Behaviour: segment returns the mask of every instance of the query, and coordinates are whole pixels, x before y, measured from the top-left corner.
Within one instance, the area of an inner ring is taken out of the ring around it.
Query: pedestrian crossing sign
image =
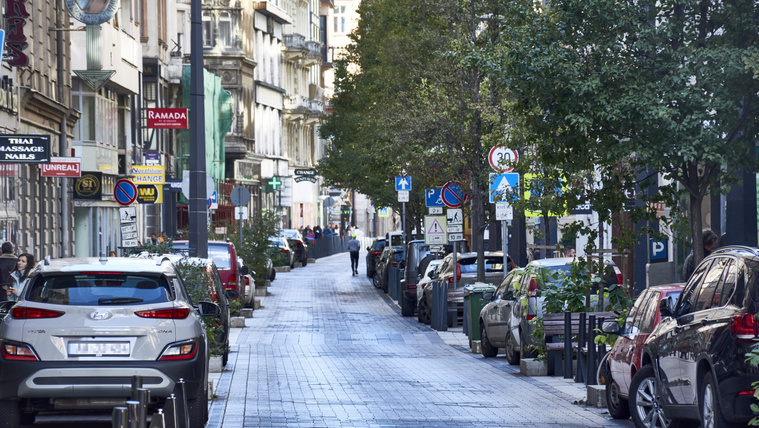
[[[446,216],[425,216],[424,222],[425,230],[425,243],[432,245],[442,245],[447,244],[447,227]]]
[[[380,207],[382,208],[378,208],[378,216],[381,217],[389,217],[389,208],[387,207]]]

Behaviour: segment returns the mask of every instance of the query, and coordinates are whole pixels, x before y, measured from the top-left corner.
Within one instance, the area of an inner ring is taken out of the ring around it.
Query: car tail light
[[[38,361],[39,359],[33,350],[30,345],[10,342],[3,342],[0,348],[0,352],[3,358],[10,360],[17,360]]]
[[[285,249],[281,249],[281,253],[285,254],[289,254],[289,250]]]
[[[150,318],[173,319],[184,319],[188,317],[191,309],[185,308],[167,308],[165,309],[150,310],[142,311],[138,311],[134,314],[143,318]]]
[[[754,314],[749,313],[733,317],[730,328],[732,333],[737,339],[746,340],[752,340],[759,336],[759,331],[758,326],[754,317]]]
[[[623,276],[621,270],[615,265],[614,264],[613,268],[617,278],[617,283],[621,285],[623,284]]]
[[[457,262],[456,269],[456,281],[458,282],[461,278],[461,265],[458,263]],[[450,284],[453,284],[454,280],[453,281],[453,276],[451,276],[447,278],[447,282]]]
[[[528,287],[528,297],[537,297],[537,283],[534,278],[531,278]]]
[[[381,255],[382,251],[378,251],[374,250],[376,251],[371,251],[371,255],[373,256],[377,256]]]
[[[197,341],[187,341],[170,345],[162,354],[159,358],[159,360],[186,360],[194,358],[197,353],[198,346],[197,345]]]
[[[16,319],[33,319],[52,318],[56,318],[62,316],[66,312],[43,309],[24,307],[14,307],[11,311],[11,316]]]
[[[529,321],[535,318],[537,316],[534,314],[528,314],[527,316],[526,314],[526,319]]]

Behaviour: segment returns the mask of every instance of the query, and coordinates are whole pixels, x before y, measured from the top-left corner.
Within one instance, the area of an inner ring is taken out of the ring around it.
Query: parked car
[[[305,239],[297,229],[284,229],[280,231],[280,236],[285,237],[287,240],[291,249],[294,253],[295,261],[299,261],[304,268],[308,262],[308,245]]]
[[[142,376],[144,388],[150,389],[151,400],[149,415],[165,405],[165,399],[175,392],[178,380],[184,378],[191,428],[203,428],[208,417],[208,339],[202,318],[220,316],[219,305],[209,301],[192,302],[187,289],[174,264],[167,259],[117,258],[62,258],[43,262],[31,272],[30,281],[0,327],[0,413],[6,426],[32,424],[38,412],[59,412],[90,410],[110,411],[130,399],[131,377],[137,375]]]
[[[237,291],[238,296],[244,296],[244,286],[242,280],[242,276],[248,274],[248,267],[238,268],[236,248],[234,244],[230,242],[220,241],[208,241],[208,258],[212,259],[216,265],[225,288],[225,289]],[[189,241],[183,240],[181,241],[173,241],[172,248],[172,253],[188,256],[189,248]]]
[[[386,243],[385,238],[375,238],[367,249],[366,262],[366,274],[369,278],[373,278],[376,272],[377,262],[378,262]]]
[[[248,268],[248,273],[242,276],[243,287],[244,293],[242,299],[243,306],[248,307],[252,307],[253,305],[255,290],[255,277],[256,273]],[[241,269],[245,265],[244,260],[240,257],[238,257],[238,265]]]
[[[226,366],[229,357],[230,345],[230,305],[229,300],[239,297],[236,290],[225,290],[222,283],[221,278],[215,264],[211,259],[176,256],[181,258],[173,260],[187,289],[193,305],[206,299],[217,303],[220,308],[220,314],[212,320],[206,320],[207,326],[215,328],[211,338],[216,343],[212,344],[221,355],[222,365]]]
[[[401,246],[389,246],[384,248],[381,260],[378,266],[378,271],[373,279],[375,287],[380,288],[386,293],[388,292],[388,273],[391,266],[397,269],[401,269],[404,258],[404,248]]]
[[[442,259],[436,259],[430,261],[422,277],[417,284],[417,312],[419,323],[430,324],[429,311],[423,311],[419,308],[424,295],[423,290],[426,285],[431,282],[436,275],[438,269],[442,262]]]
[[[630,417],[628,400],[630,383],[633,376],[641,367],[641,354],[644,343],[653,329],[661,320],[660,306],[662,301],[666,301],[669,306],[673,307],[677,297],[681,294],[684,284],[670,284],[647,288],[639,295],[626,317],[625,323],[620,327],[616,320],[604,322],[603,331],[608,334],[619,335],[606,360],[606,375],[605,379],[607,407],[611,416],[617,419],[626,419]]]
[[[420,269],[420,265],[430,252],[430,246],[423,240],[413,240],[406,243],[403,277],[401,279],[401,291],[402,297],[400,300],[402,316],[413,316],[417,305],[417,283],[419,282],[421,274]]]
[[[425,286],[423,290],[424,295],[419,306],[419,310],[424,312],[424,319],[430,318],[432,305],[432,293],[434,285],[442,281],[448,284],[447,300],[449,309],[448,326],[452,327],[458,320],[463,318],[464,286],[468,284],[472,284],[477,281],[477,252],[472,252],[457,254],[456,266],[453,265],[453,252],[445,256],[440,267],[440,272],[436,278]],[[485,252],[485,277],[484,282],[497,283],[504,279],[503,252]],[[514,266],[513,261],[507,255],[507,272]],[[456,279],[456,288],[454,288],[454,275]],[[454,319],[452,309],[456,308]]]
[[[294,252],[292,250],[287,239],[278,235],[277,237],[270,237],[269,239],[271,248],[275,252],[270,256],[273,258],[277,256],[274,254],[279,253],[283,257],[286,264],[289,268],[294,268],[295,258]]]
[[[519,364],[520,357],[533,355],[528,349],[534,342],[532,335],[534,328],[530,320],[543,317],[543,307],[544,297],[540,294],[547,286],[560,284],[564,273],[568,272],[577,259],[570,257],[542,259],[531,261],[524,269],[511,272],[500,283],[492,297],[492,301],[483,307],[479,317],[479,323],[482,351],[482,355],[487,358],[496,356],[499,348],[504,349],[509,364]],[[611,261],[604,261],[611,273],[603,278],[608,283],[621,283],[621,273]]]
[[[630,413],[635,424],[640,427],[651,426],[650,420],[677,422],[681,420],[699,420],[701,426],[710,427],[743,426],[755,415],[750,406],[755,403],[753,383],[759,381],[759,367],[752,365],[746,355],[751,353],[759,338],[759,325],[754,317],[759,310],[759,248],[731,246],[717,249],[700,263],[686,284],[673,309],[664,303],[660,308],[663,319],[653,330],[644,344],[641,359],[641,367],[632,378],[629,391]]]

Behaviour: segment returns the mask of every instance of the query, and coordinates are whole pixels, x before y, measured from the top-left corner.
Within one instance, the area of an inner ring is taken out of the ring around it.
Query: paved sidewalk
[[[471,426],[536,427],[632,427],[632,422],[613,420],[605,410],[584,406],[585,386],[559,377],[525,377],[502,357],[486,359],[469,351],[467,337],[460,331],[437,332],[411,318],[402,318],[398,305],[374,287],[365,275],[351,276],[346,254],[329,257],[287,273],[279,273],[262,305],[246,323],[246,328],[232,330],[230,362],[222,373],[214,375],[217,398],[212,402],[208,427],[302,426],[307,427]]]

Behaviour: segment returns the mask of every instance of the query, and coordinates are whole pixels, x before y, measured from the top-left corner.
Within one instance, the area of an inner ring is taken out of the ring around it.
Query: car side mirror
[[[488,300],[492,301],[494,296],[494,293],[489,291],[485,292],[483,292],[482,297],[483,300]]]
[[[514,293],[512,290],[508,290],[503,296],[502,299],[505,300],[514,300]]]
[[[220,315],[221,311],[220,307],[216,303],[207,301],[200,301],[197,306],[198,311],[201,317],[205,317],[209,316],[212,317],[216,317]]]
[[[239,298],[239,292],[236,290],[228,289],[230,290],[226,290],[225,295],[227,298],[228,299],[235,299]]]
[[[671,299],[664,299],[660,301],[659,309],[660,313],[662,317],[662,318],[667,317],[671,317],[675,314],[674,313],[672,306]]]
[[[615,320],[611,320],[607,321],[604,321],[604,322],[601,329],[604,333],[609,334],[619,335],[620,331],[619,323]]]
[[[245,275],[249,274],[250,271],[248,267],[246,266],[242,266],[239,270],[239,271],[241,275]]]

